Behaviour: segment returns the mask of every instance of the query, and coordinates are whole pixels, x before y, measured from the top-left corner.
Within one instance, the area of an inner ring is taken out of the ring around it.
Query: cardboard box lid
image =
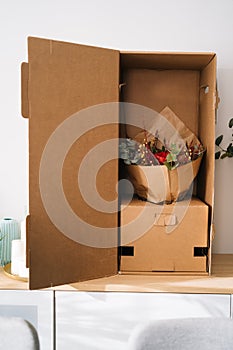
[[[57,131],[64,121],[77,112],[94,105],[98,105],[119,100],[119,51],[104,49],[30,37],[28,43],[28,64],[24,63],[22,67],[22,112],[24,116],[29,118],[29,208],[30,215],[29,234],[30,289],[32,289],[107,276],[117,273],[117,244],[112,248],[105,247],[101,249],[80,243],[61,233],[59,225],[73,226],[69,216],[57,198],[57,193],[61,192],[55,180],[56,172],[60,171],[60,178],[67,206],[83,221],[95,227],[111,228],[114,232],[116,243],[118,234],[117,221],[117,205],[115,205],[116,213],[109,213],[99,212],[86,203],[77,185],[78,166],[87,152],[97,144],[107,140],[118,138],[118,113],[115,109],[115,125],[100,125],[88,131],[77,140],[72,140],[60,170],[58,164],[59,152],[74,131],[71,123],[62,139],[58,140],[57,145],[48,159],[42,174],[47,174],[47,183],[42,184],[41,172],[42,162],[45,152],[48,148],[48,142]],[[99,171],[97,175],[97,186],[100,192],[105,183],[109,184],[105,200],[114,200],[117,196],[115,191],[118,178],[117,159],[108,162]],[[45,201],[49,196],[55,210],[62,220],[57,224],[48,214],[48,209],[43,205],[42,196]],[[75,119],[82,131],[89,116],[88,113]],[[88,187],[88,182],[91,174],[86,174]],[[74,225],[73,229],[78,231],[79,227]],[[92,115],[93,121],[96,115]]]

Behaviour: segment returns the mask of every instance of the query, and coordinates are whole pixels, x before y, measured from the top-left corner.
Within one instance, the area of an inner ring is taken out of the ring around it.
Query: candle
[[[25,242],[26,242],[26,217],[21,223],[20,228],[21,228],[20,232],[21,230],[21,240]]]
[[[18,271],[18,275],[21,277],[25,278],[29,278],[29,268],[26,268],[25,262],[22,260],[21,259],[18,263],[18,267],[19,267]]]
[[[19,270],[21,261],[24,262],[24,243],[23,241],[18,239],[19,240],[12,240],[11,253],[11,273],[17,275],[19,275]]]

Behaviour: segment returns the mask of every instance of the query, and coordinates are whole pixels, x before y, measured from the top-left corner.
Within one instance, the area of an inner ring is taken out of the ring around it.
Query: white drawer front
[[[0,290],[0,316],[15,317],[19,317],[24,319],[30,322],[36,329],[38,333],[40,344],[40,350],[54,350],[54,316],[53,305],[54,291],[30,291],[16,290],[18,291],[10,290]]]
[[[65,292],[59,291],[55,293],[56,297],[56,340],[57,350],[74,350],[78,349],[87,350],[126,350],[129,336],[135,327],[141,322],[146,322],[150,320],[159,319],[183,317],[230,317],[230,295],[196,294],[177,294],[163,293],[159,294],[151,293],[122,293],[108,292],[104,293],[94,292]]]

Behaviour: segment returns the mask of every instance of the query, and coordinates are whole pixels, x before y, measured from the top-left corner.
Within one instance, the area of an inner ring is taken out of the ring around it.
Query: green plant
[[[216,138],[215,143],[219,150],[215,153],[215,159],[223,159],[227,157],[231,158],[232,156],[233,158],[233,146],[231,141],[226,149],[221,146],[221,144],[223,140],[223,135],[221,135]],[[233,127],[233,118],[231,118],[228,123],[228,127],[231,128]],[[233,137],[233,134],[232,135]]]

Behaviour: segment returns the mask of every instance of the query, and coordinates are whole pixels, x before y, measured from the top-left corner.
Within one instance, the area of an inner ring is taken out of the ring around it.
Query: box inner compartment
[[[213,150],[213,138],[211,128],[208,129],[209,112],[212,112],[208,106],[211,95],[215,87],[211,70],[213,55],[201,54],[152,54],[121,53],[121,74],[120,81],[122,85],[121,94],[121,101],[145,106],[159,112],[168,105],[173,111],[194,134],[196,135],[207,150],[202,163],[201,169],[197,178],[195,190],[194,194],[207,203],[211,205],[212,195],[212,188],[206,189],[206,187],[209,169],[207,165],[214,162],[210,160]]]
[[[120,82],[122,85],[120,98],[122,102],[137,104],[147,107],[157,112],[168,106],[199,139],[206,149],[198,176],[197,176],[192,194],[208,205],[207,210],[209,209],[209,224],[211,215],[213,190],[211,180],[208,187],[208,179],[212,177],[212,172],[214,168],[213,149],[213,132],[211,128],[208,131],[208,122],[211,127],[211,115],[213,111],[210,107],[210,100],[213,104],[213,93],[215,93],[215,78],[213,74],[214,64],[212,54],[183,54],[125,53],[121,53],[121,73]],[[191,256],[203,261],[200,270],[207,269],[207,257],[209,246],[208,229],[203,231],[203,242],[192,248]],[[123,248],[123,259],[130,259],[134,254],[137,248],[132,244],[128,244],[128,248]],[[168,267],[169,258],[164,265],[156,269],[150,269],[156,271],[174,271],[174,266]],[[125,177],[124,165],[120,162],[120,177]],[[121,126],[120,137],[129,136]],[[124,193],[127,197],[127,186]],[[207,227],[208,225],[208,213],[207,215]],[[143,266],[143,261],[139,265]]]

